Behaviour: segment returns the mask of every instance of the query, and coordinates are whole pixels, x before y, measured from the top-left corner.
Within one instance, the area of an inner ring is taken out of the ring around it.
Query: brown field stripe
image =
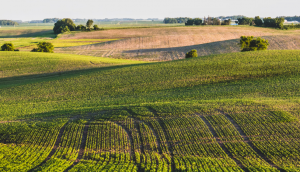
[[[231,154],[225,146],[223,142],[221,142],[221,141],[217,134],[212,126],[204,116],[197,114],[204,122],[207,126],[211,132],[213,136],[216,140],[217,142],[223,150],[231,159],[235,161],[238,166],[245,171],[248,171],[248,169],[238,160]]]
[[[173,171],[175,171],[175,164],[174,160],[173,147],[168,141],[168,137],[165,124],[163,122],[159,116],[158,115],[157,111],[151,107],[147,107],[149,111],[153,113],[154,115],[155,117],[156,115],[159,124],[160,124],[164,134],[167,142],[166,143],[171,156],[172,156],[172,160],[171,169]]]
[[[220,110],[218,110],[221,114],[225,115],[225,116],[234,126],[242,137],[245,143],[247,143],[260,157],[268,163],[269,163],[269,165],[277,169],[282,172],[285,172],[285,170],[280,168],[276,165],[269,159],[257,148],[256,147],[249,138],[244,132],[241,128],[230,115],[226,114],[224,111]]]
[[[132,115],[132,119],[133,117],[135,121],[139,123],[143,123],[149,127],[152,131],[154,136],[155,136],[156,140],[157,147],[159,154],[162,154],[161,145],[161,141],[158,135],[152,126],[146,122],[142,120],[137,119],[133,116],[138,115],[135,113],[130,109],[125,109],[129,112],[128,113]]]
[[[46,163],[55,153],[59,146],[59,144],[61,141],[62,136],[64,131],[66,127],[69,122],[66,122],[62,128],[60,130],[55,143],[51,151],[45,160],[38,165],[32,169],[27,172],[32,172]]]
[[[87,136],[88,132],[88,129],[89,125],[87,124],[85,124],[84,129],[82,136],[81,145],[80,143],[80,148],[77,158],[73,163],[71,166],[70,166],[65,170],[63,171],[65,172],[69,171],[71,169],[80,162],[83,157],[86,145]]]

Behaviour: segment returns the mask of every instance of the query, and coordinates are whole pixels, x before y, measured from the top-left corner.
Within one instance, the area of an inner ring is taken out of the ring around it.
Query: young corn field
[[[65,119],[58,122],[36,122],[28,121],[1,123],[2,133],[8,129],[12,132],[1,135],[0,164],[0,171],[122,171],[232,171],[299,171],[300,157],[299,140],[300,124],[290,113],[282,111],[273,111],[267,108],[248,112],[244,112],[228,109],[209,109],[209,112],[182,113],[172,113],[167,116],[158,108],[147,107],[130,107],[118,110],[110,110],[88,117],[77,117],[77,120]]]

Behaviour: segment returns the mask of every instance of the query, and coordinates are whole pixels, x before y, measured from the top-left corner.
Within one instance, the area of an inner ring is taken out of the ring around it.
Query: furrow
[[[209,123],[205,117],[197,114],[204,122],[206,124],[213,136],[216,140],[217,142],[223,150],[231,159],[235,161],[238,166],[245,171],[248,171],[245,166],[244,167],[240,161],[239,161],[228,151],[223,142],[221,142],[221,141],[211,124]]]
[[[244,132],[241,128],[234,120],[231,116],[227,114],[223,111],[219,110],[219,112],[223,114],[233,125],[237,130],[244,140],[244,142],[248,144],[260,157],[268,163],[269,163],[269,165],[277,169],[282,172],[284,172],[286,171],[280,168],[276,165],[269,159],[257,148],[256,147],[252,142],[249,138]]]

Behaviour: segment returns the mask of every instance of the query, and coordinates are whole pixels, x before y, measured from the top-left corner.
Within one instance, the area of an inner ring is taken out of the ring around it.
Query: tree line
[[[65,32],[76,31],[84,31],[99,30],[103,30],[103,28],[99,28],[98,25],[94,25],[93,24],[94,20],[88,20],[85,26],[80,24],[76,26],[73,21],[72,19],[68,18],[63,18],[65,19],[58,20],[54,25],[54,26],[53,30],[55,34],[63,33]],[[92,24],[93,25],[93,29],[92,26]]]
[[[8,20],[0,20],[0,25],[5,25],[3,26],[8,25],[18,25],[18,23],[14,21]]]
[[[262,19],[258,16],[254,17],[256,18],[249,18],[247,17],[239,18],[237,22],[240,25],[252,25],[265,27],[269,27],[281,29],[287,29],[300,28],[300,25],[284,25],[285,18],[281,17],[272,18],[270,17],[266,17]]]
[[[191,18],[185,17],[180,17],[178,18],[165,18],[163,21],[163,23],[167,24],[180,23],[185,23]]]
[[[231,19],[226,20],[222,20],[222,21],[218,18],[206,17],[205,16],[203,21],[201,18],[193,18],[195,19],[184,17],[186,18],[181,17],[179,18],[165,18],[163,22],[167,24],[172,23],[185,23],[186,26],[197,25],[230,25],[231,23]]]
[[[58,18],[47,18],[43,20],[43,23],[55,23],[60,19]]]
[[[300,22],[300,16],[280,16],[286,19],[288,21],[296,21]]]

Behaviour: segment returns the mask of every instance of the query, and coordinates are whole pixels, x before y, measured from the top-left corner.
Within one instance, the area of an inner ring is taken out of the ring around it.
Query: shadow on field
[[[178,47],[164,48],[146,49],[142,49],[128,50],[121,52],[127,54],[135,54],[138,56],[144,55],[144,56],[148,55],[159,54],[159,59],[166,60],[174,60],[181,59],[185,58],[185,54],[192,49],[196,49],[198,53],[198,56],[203,56],[220,54],[238,52],[240,51],[239,43],[239,39],[228,40],[201,44],[186,46]],[[267,39],[270,43],[268,50],[295,50],[300,49],[300,35],[274,35],[272,36],[262,36],[263,39]]]
[[[4,78],[0,78],[0,89],[3,88],[7,87],[16,86],[34,83],[41,82],[56,80],[72,77],[76,77],[82,75],[84,75],[95,72],[99,72],[108,70],[112,70],[127,67],[139,66],[153,64],[160,63],[158,62],[154,63],[149,63],[135,64],[121,65],[104,67],[94,68],[87,69],[75,70],[60,72],[41,74],[35,74],[31,75],[17,76]]]
[[[159,53],[164,52],[174,54],[178,54],[181,56],[177,59],[181,59],[185,57],[185,53],[193,49],[197,50],[199,56],[203,56],[215,54],[220,54],[225,53],[236,52],[240,51],[238,45],[239,39],[234,39],[232,40],[221,41],[202,44],[201,44],[186,46],[177,47],[165,48],[145,49],[140,49],[123,51],[123,53],[131,53],[136,54],[140,53],[144,54],[159,52]]]
[[[44,30],[19,30],[21,31],[15,30],[5,30],[1,31],[0,36],[0,38],[17,38],[34,37],[43,37],[56,38],[57,36],[58,35],[54,34],[52,30],[48,30],[42,29]]]

